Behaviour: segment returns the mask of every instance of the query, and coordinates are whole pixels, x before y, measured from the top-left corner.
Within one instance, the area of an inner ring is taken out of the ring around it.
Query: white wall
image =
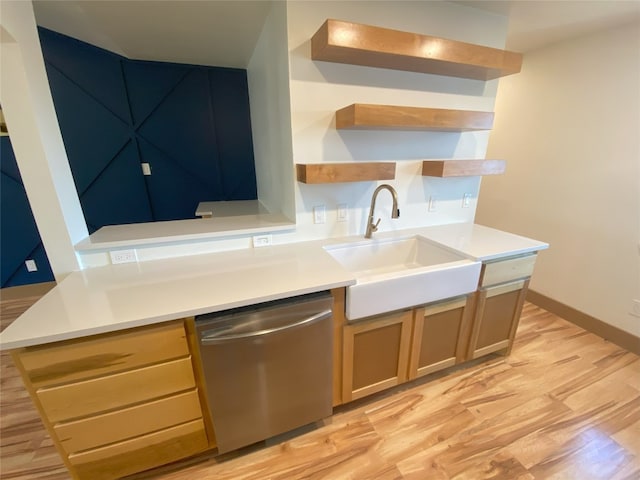
[[[484,178],[476,222],[549,242],[551,248],[540,255],[531,284],[531,289],[640,337],[640,319],[631,315],[632,299],[640,299],[640,57],[640,25],[636,23],[553,45],[527,54],[521,74],[502,79],[496,105],[496,123],[489,142],[488,156],[508,159],[505,176]]]
[[[280,211],[295,222],[295,207],[293,195],[293,172],[290,167],[292,151],[287,43],[287,21],[286,2],[277,0],[272,6],[247,68],[256,177],[258,197],[270,211]]]
[[[73,245],[87,236],[86,226],[71,174],[56,116],[45,70],[31,2],[2,0],[0,23],[2,29],[0,99],[6,119],[18,165],[34,216],[55,277],[59,281],[67,274],[79,268],[78,261]]]
[[[441,133],[435,132],[416,132],[336,131],[334,124],[334,111],[355,102],[390,104],[485,111],[493,110],[498,81],[481,81],[313,61],[310,57],[310,39],[328,17],[435,35],[500,48],[504,47],[507,25],[506,18],[448,2],[352,1],[275,2],[248,69],[252,114],[259,195],[269,206],[276,206],[297,222],[295,233],[274,234],[274,244],[312,239],[364,233],[366,214],[377,181],[326,185],[306,185],[295,182],[294,163],[353,161],[397,161],[396,180],[389,182],[398,189],[401,214],[400,220],[390,220],[390,200],[384,192],[378,203],[377,214],[382,218],[381,231],[418,226],[473,221],[480,181],[479,177],[448,179],[421,177],[420,172],[422,159],[484,158],[490,132]],[[247,248],[251,237],[235,237],[218,241],[152,246],[138,250],[139,257],[145,260],[236,248]],[[86,268],[108,263],[106,252],[81,253],[82,266]],[[312,224],[312,212],[315,205],[325,205],[328,221],[322,225]],[[78,198],[70,180],[65,186],[55,186],[58,195]],[[336,208],[339,203],[348,204],[348,222],[337,222]],[[426,210],[431,195],[437,196],[438,208],[434,213]],[[472,196],[471,207],[462,209],[462,196],[466,193]],[[76,228],[69,225],[68,230],[73,243],[79,241]],[[29,52],[29,61],[43,62],[39,52]],[[44,243],[51,256],[58,253]],[[38,182],[27,190],[38,191]]]
[[[377,205],[377,215],[381,217],[380,231],[447,223],[473,221],[480,177],[449,179],[421,177],[422,159],[484,158],[489,132],[446,133],[406,131],[336,131],[334,111],[353,103],[367,103],[487,111],[493,111],[497,81],[488,82],[416,73],[315,61],[311,60],[310,39],[327,18],[332,18],[427,34],[500,48],[505,47],[506,18],[446,2],[358,1],[296,1],[288,3],[288,24],[293,146],[293,163],[397,161],[396,179],[390,182],[399,193],[400,220],[390,220],[390,197],[383,191]],[[309,185],[296,183],[297,235],[298,239],[317,238],[364,233],[367,213],[372,192],[380,182],[360,182],[326,185]],[[328,223],[314,226],[312,212],[315,205],[325,205]],[[348,204],[348,222],[337,222],[337,204]],[[437,212],[427,212],[430,195],[438,196]],[[469,192],[474,200],[469,208],[462,209],[462,196]]]

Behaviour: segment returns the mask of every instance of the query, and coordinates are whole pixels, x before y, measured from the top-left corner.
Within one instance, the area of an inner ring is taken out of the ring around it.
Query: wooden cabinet
[[[413,312],[408,310],[379,316],[344,326],[343,335],[342,401],[345,403],[394,386],[406,381],[409,356]]]
[[[14,360],[51,436],[73,477],[79,479],[113,479],[165,464],[207,450],[212,439],[203,418],[202,397],[197,387],[185,320],[163,324],[18,350],[13,353]]]
[[[440,302],[415,309],[414,314],[414,321],[408,375],[409,380],[417,378],[462,362],[466,359],[466,350],[472,316],[472,295]]]
[[[488,262],[483,265],[477,291],[465,296],[436,302],[409,310],[390,313],[348,324],[344,315],[345,289],[334,289],[334,406],[354,400],[443,369],[495,352],[510,353],[536,257],[534,253]]]
[[[530,254],[484,264],[481,274],[479,291],[477,293],[477,303],[467,355],[470,360],[498,351],[509,354],[512,346],[525,298],[536,255]]]

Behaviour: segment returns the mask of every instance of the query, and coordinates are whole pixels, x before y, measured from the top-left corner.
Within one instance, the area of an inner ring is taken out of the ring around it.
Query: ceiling
[[[138,0],[117,1],[109,0],[37,0],[33,2],[37,24],[42,26],[133,59],[141,59],[203,65],[246,68],[272,3],[264,0],[249,1]]]
[[[521,52],[531,51],[564,40],[623,24],[640,21],[640,0],[485,0],[454,1],[459,4],[510,17],[505,49]]]
[[[216,0],[212,1],[194,0],[132,0],[124,1],[102,0],[34,0],[34,7],[37,23],[42,26],[131,58],[195,64],[246,68],[271,5],[269,0]],[[499,1],[470,0],[452,2],[509,17],[508,34],[506,48],[514,51],[527,52],[555,42],[633,21],[640,21],[640,0],[509,0]]]

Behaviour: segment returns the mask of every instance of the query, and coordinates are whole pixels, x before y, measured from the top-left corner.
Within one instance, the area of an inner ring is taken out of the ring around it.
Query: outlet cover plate
[[[337,207],[337,221],[340,222],[346,222],[347,220],[348,215],[347,211],[347,204],[338,204]]]
[[[314,224],[322,224],[326,223],[326,210],[324,205],[318,205],[313,207],[313,220]]]
[[[25,261],[25,265],[26,267],[28,272],[34,272],[38,270],[35,260],[31,259],[29,259]]]
[[[115,250],[109,252],[112,264],[117,264],[130,263],[137,262],[137,255],[135,249],[128,249],[126,250]]]
[[[428,211],[430,212],[434,212],[437,211],[437,206],[438,202],[437,197],[436,195],[431,195],[429,199],[428,207]]]
[[[261,235],[257,235],[252,237],[253,247],[256,248],[261,247],[268,246],[272,245],[272,235],[270,234],[265,234]]]

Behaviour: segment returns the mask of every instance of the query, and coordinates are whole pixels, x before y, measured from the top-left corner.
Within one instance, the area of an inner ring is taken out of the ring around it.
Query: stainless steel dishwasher
[[[213,420],[219,454],[239,448],[327,417],[332,414],[332,298],[329,292],[321,292],[197,317],[196,322],[208,400]]]

